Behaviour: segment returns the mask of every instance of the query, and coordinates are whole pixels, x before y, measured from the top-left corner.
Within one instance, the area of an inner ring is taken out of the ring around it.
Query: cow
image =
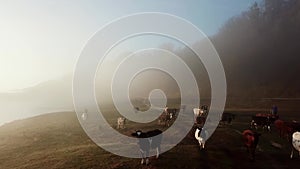
[[[149,163],[149,155],[150,149],[156,149],[157,155],[156,153],[156,158],[158,158],[161,150],[161,147],[160,147],[162,139],[162,131],[158,129],[157,129],[146,132],[142,132],[141,130],[137,130],[136,132],[131,134],[133,136],[137,138],[138,138],[138,142],[139,150],[141,155],[142,161],[141,159],[141,164],[145,164],[148,165]]]
[[[125,127],[126,119],[123,117],[119,117],[117,120],[117,129],[124,129]]]
[[[195,119],[197,118],[195,117],[201,116],[203,114],[203,110],[202,112],[200,108],[194,108],[193,110]]]
[[[244,145],[246,146],[248,154],[249,154],[250,158],[251,161],[255,160],[255,150],[257,146],[259,141],[259,137],[262,135],[258,133],[250,130],[244,130],[242,134]]]
[[[278,131],[280,137],[283,137],[284,133],[284,121],[278,119],[278,120],[275,121],[274,124],[276,128]]]
[[[205,148],[205,143],[207,139],[208,135],[208,134],[207,130],[204,129],[200,127],[197,127],[195,133],[195,137],[198,142],[199,142],[200,150],[201,150]]]
[[[255,115],[255,116],[264,117],[268,117],[268,119],[269,119],[271,123],[273,123],[280,118],[279,117],[276,113],[276,115],[268,113],[258,113],[256,114]]]
[[[166,107],[163,112],[159,117],[158,120],[158,124],[160,125],[169,126],[170,124],[170,122],[173,117],[173,113],[169,113],[168,108],[169,107]]]
[[[181,109],[172,108],[168,108],[167,110],[170,115],[170,119],[172,119],[176,118],[177,114],[180,110]]]
[[[270,132],[271,130],[271,126],[272,120],[271,122],[270,117],[266,116],[262,116],[254,115],[256,116],[252,116],[252,119],[250,123],[250,128],[253,129],[258,129],[258,126],[262,127],[263,130],[266,130]]]
[[[232,120],[235,119],[235,114],[230,113],[226,112],[225,111],[222,115],[221,121],[219,121],[224,123],[227,122],[227,124],[231,124]]]
[[[199,119],[202,123],[201,118],[202,120],[204,116],[205,118],[208,110],[206,109],[208,109],[205,105],[203,108],[203,106],[200,108],[195,108],[193,109],[194,115],[194,123],[198,124],[199,123]]]
[[[274,122],[275,126],[279,132],[279,136],[282,137],[286,137],[290,142],[290,139],[292,135],[293,132],[300,131],[300,123],[296,121],[288,122],[280,120],[277,120]]]
[[[202,105],[201,108],[202,112],[203,110],[204,115],[207,115],[208,111],[208,106],[206,105]]]
[[[195,125],[199,127],[203,127],[206,121],[206,117],[200,116],[199,115],[196,119]]]

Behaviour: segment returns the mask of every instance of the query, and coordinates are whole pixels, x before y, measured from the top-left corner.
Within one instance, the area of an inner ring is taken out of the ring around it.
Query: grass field
[[[297,154],[293,160],[289,158],[291,147],[289,143],[284,139],[280,138],[275,130],[270,133],[259,130],[262,135],[256,153],[256,159],[253,163],[248,158],[246,150],[243,146],[241,139],[241,132],[248,127],[251,116],[254,112],[232,112],[237,115],[231,125],[220,125],[212,136],[207,142],[205,150],[200,151],[197,143],[194,137],[194,129],[175,147],[169,151],[161,155],[159,159],[151,158],[150,166],[140,165],[140,159],[133,159],[117,156],[105,151],[92,142],[84,132],[79,123],[74,112],[66,112],[54,113],[17,121],[4,125],[0,127],[0,169],[23,168],[97,168],[110,169],[124,168],[133,169],[138,168],[153,169],[160,168],[164,169],[173,168],[193,169],[204,168],[206,169],[213,168],[227,169],[232,168],[260,168],[264,169],[279,168],[298,168],[300,163],[300,159]],[[149,125],[139,126],[129,122],[126,127],[121,132],[127,134],[134,131],[133,128],[141,128],[145,130],[153,128],[153,126],[157,126],[155,122]],[[287,120],[295,119],[299,119],[299,114],[294,112],[286,112],[283,118]],[[275,143],[282,148],[271,146]],[[115,121],[112,116],[108,121]]]

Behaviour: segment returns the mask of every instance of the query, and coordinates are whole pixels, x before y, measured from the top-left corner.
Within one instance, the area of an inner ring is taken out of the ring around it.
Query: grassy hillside
[[[160,159],[151,159],[151,164],[148,166],[141,166],[138,159],[131,159],[117,156],[103,150],[93,143],[84,132],[78,122],[74,112],[60,112],[39,116],[28,119],[16,121],[0,127],[0,169],[23,168],[106,168],[110,168],[114,169],[119,168],[146,168],[150,169],[163,168],[186,168],[190,169],[197,168],[286,168],[292,168],[299,165],[299,159],[289,159],[290,147],[288,143],[284,140],[279,138],[276,132],[268,133],[262,132],[262,136],[257,153],[257,158],[255,162],[250,162],[245,149],[242,145],[240,131],[247,128],[251,113],[240,113],[236,112],[237,116],[232,125],[221,125],[209,140],[205,151],[200,151],[196,141],[193,137],[193,131],[178,145],[171,150],[161,155]],[[276,142],[284,147],[280,149],[271,146],[271,142]],[[127,132],[130,132],[132,125],[129,121]],[[290,114],[290,120],[298,115],[296,114]]]

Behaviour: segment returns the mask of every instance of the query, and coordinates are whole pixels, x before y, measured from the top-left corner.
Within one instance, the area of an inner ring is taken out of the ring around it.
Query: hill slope
[[[80,126],[77,120],[74,112],[62,112],[43,115],[23,120],[13,122],[0,127],[0,169],[23,168],[86,168],[146,168],[150,169],[161,168],[239,168],[289,168],[298,165],[298,159],[289,160],[289,153],[290,150],[289,145],[285,140],[279,139],[276,133],[264,133],[259,144],[256,161],[254,163],[249,161],[245,150],[242,145],[241,139],[240,130],[247,128],[251,113],[237,113],[237,117],[231,126],[220,126],[207,143],[206,150],[200,152],[197,143],[193,137],[193,131],[178,145],[169,151],[161,155],[159,159],[155,159],[151,158],[151,164],[148,166],[141,166],[138,159],[131,159],[117,156],[105,151],[97,146],[89,139]],[[270,145],[270,141],[275,141],[283,145],[283,149],[276,149]],[[289,115],[294,118],[298,114]]]

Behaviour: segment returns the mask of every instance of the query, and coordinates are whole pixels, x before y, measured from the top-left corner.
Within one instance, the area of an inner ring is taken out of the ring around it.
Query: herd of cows
[[[277,112],[271,111],[271,113],[258,113],[254,115],[252,115],[251,120],[249,125],[249,129],[243,131],[242,135],[244,143],[246,147],[249,154],[251,160],[254,160],[255,156],[255,150],[259,141],[259,138],[261,134],[257,132],[258,129],[262,129],[264,131],[271,132],[271,127],[274,125],[279,134],[279,137],[286,139],[291,145],[292,143],[292,148],[290,158],[293,158],[293,155],[295,150],[299,152],[299,157],[300,155],[300,122],[295,120],[290,122],[281,120],[277,114]],[[229,125],[231,122],[235,117],[235,115],[231,113],[223,113],[221,120],[221,122],[227,122]]]
[[[272,113],[259,113],[252,116],[249,123],[249,129],[242,131],[242,138],[243,142],[249,154],[250,161],[255,159],[255,150],[259,142],[259,138],[261,134],[257,132],[259,128],[260,129],[267,132],[271,132],[271,127],[275,126],[275,127],[279,134],[279,137],[286,139],[291,143],[292,147],[290,158],[293,158],[294,152],[298,152],[300,157],[300,122],[296,121],[288,122],[281,120],[277,114],[277,113],[270,112]],[[160,153],[160,146],[162,138],[162,130],[157,129],[146,132],[139,130],[131,134],[131,136],[138,138],[138,144],[142,160],[141,159],[141,164],[149,165],[149,151],[152,149],[156,149],[157,153],[156,158],[158,158]],[[194,121],[196,129],[195,134],[195,139],[199,142],[200,150],[205,148],[205,142],[206,142],[208,133],[203,127],[207,116],[208,110],[208,106],[201,106],[201,108],[194,108]],[[162,114],[158,119],[158,125],[169,127],[171,123],[176,117],[176,115],[179,111],[179,109],[175,109],[165,108]],[[224,112],[220,118],[220,124],[229,124],[235,119],[235,115],[231,113]],[[117,121],[117,128],[121,129],[125,128],[125,124],[126,120],[124,117],[119,117]]]

